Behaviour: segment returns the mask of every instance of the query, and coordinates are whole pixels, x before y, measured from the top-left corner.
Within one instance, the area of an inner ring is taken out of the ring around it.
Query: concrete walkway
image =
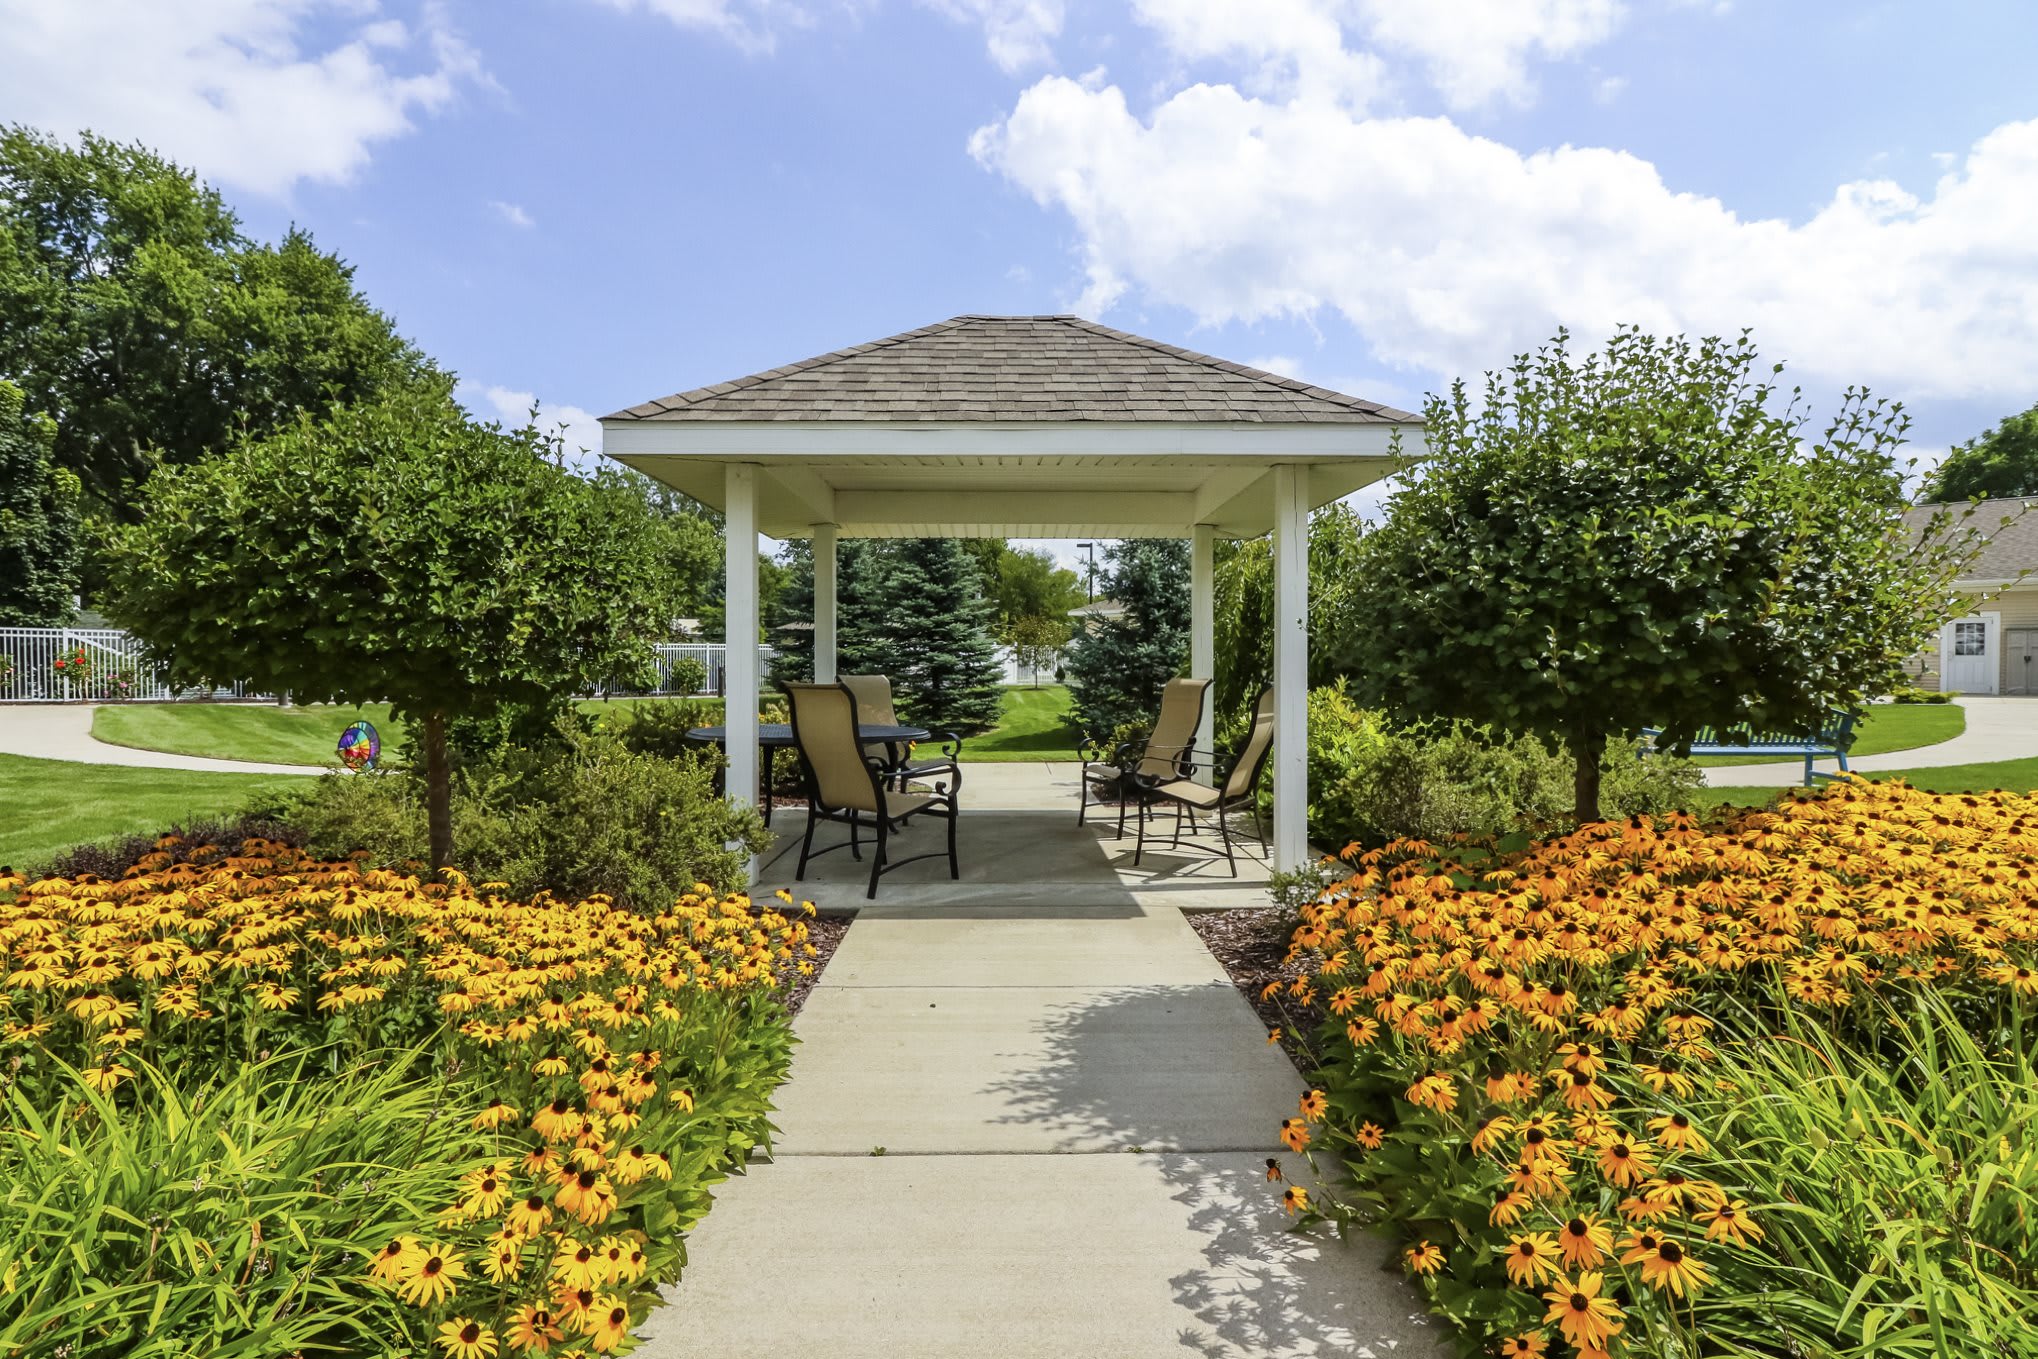
[[[1984,763],[2038,757],[2038,697],[1968,696],[1956,700],[1966,713],[1966,726],[1962,734],[1947,741],[1908,750],[1849,759],[1853,771],[1870,775],[1885,771]],[[1794,787],[1803,782],[1803,760],[1796,761],[1707,768],[1706,777],[1709,786]],[[1838,766],[1830,759],[1817,761],[1817,768],[1829,772]]]
[[[1390,1271],[1384,1243],[1291,1234],[1262,1169],[1303,1085],[1176,907],[1175,877],[1201,882],[1189,893],[1226,893],[1188,853],[1149,857],[1153,877],[1116,872],[1127,855],[1075,823],[1074,798],[1049,791],[1060,771],[1000,765],[1001,773],[966,777],[967,806],[1021,803],[962,822],[965,883],[948,884],[945,863],[914,864],[885,879],[878,904],[864,907],[795,1025],[802,1042],[781,1099],[775,1159],[718,1189],[716,1207],[688,1242],[688,1271],[646,1328],[645,1359],[736,1359],[767,1355],[1133,1359],[1167,1356],[1440,1356],[1446,1352],[1416,1293]],[[827,909],[862,904],[862,881],[845,852],[826,878],[813,873],[801,889]]]
[[[0,753],[55,760],[134,767],[228,773],[316,775],[327,771],[323,767],[203,758],[102,743],[91,735],[93,705],[73,704],[0,704]]]

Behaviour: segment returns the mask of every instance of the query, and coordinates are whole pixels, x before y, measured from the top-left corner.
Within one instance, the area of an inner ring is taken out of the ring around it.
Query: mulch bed
[[[1280,1029],[1280,1046],[1306,1080],[1318,1064],[1305,1042],[1317,1020],[1299,1009],[1285,991],[1263,998],[1262,991],[1272,982],[1287,984],[1308,971],[1304,966],[1287,962],[1288,943],[1298,922],[1294,910],[1273,906],[1257,908],[1184,912],[1185,917],[1269,1030]]]
[[[810,942],[818,953],[811,960],[814,969],[807,975],[793,974],[783,1000],[790,1015],[797,1015],[809,993],[820,980],[825,968],[850,927],[853,917],[844,915],[818,915],[808,921]]]

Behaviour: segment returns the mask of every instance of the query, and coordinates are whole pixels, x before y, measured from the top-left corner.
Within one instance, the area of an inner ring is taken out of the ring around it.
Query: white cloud
[[[1052,40],[1060,34],[1065,18],[1064,0],[921,0],[926,5],[957,20],[975,23],[983,27],[988,53],[999,68],[1009,74],[1052,62]]]
[[[1133,0],[1134,12],[1177,56],[1186,60],[1226,59],[1239,63],[1240,79],[1247,91],[1276,97],[1327,98],[1357,109],[1376,101],[1388,90],[1404,63],[1412,64],[1452,107],[1475,107],[1500,99],[1525,104],[1533,92],[1528,60],[1569,58],[1610,36],[1624,15],[1624,0]]]
[[[1673,190],[1650,163],[1623,151],[1569,146],[1526,154],[1437,118],[1367,118],[1316,99],[1256,100],[1227,85],[1192,85],[1140,118],[1115,86],[1096,90],[1048,76],[1023,93],[1009,115],[971,139],[975,157],[1049,207],[1067,212],[1077,226],[1086,284],[1080,307],[1097,314],[1136,288],[1142,300],[1185,307],[1206,324],[1342,312],[1385,362],[1454,375],[1493,366],[1565,325],[1591,338],[1627,321],[1655,331],[1755,332],[1764,353],[1826,378],[1867,382],[1898,396],[2025,397],[2038,357],[2038,125],[2007,123],[1980,140],[1922,197],[1884,179],[1843,183],[1808,220],[1743,219],[1716,198]]]
[[[490,200],[487,206],[508,224],[520,228],[531,228],[535,226],[535,221],[523,207],[517,204],[501,200]]]
[[[1606,76],[1597,80],[1592,87],[1594,101],[1601,104],[1609,104],[1615,101],[1627,88],[1629,81],[1626,76]]]
[[[1359,15],[1372,40],[1382,48],[1409,55],[1422,63],[1429,81],[1453,108],[1471,108],[1499,99],[1518,104],[1527,102],[1533,91],[1526,67],[1530,58],[1559,59],[1571,57],[1609,38],[1624,16],[1624,0],[1357,0]]]
[[[780,31],[810,27],[815,21],[815,9],[823,6],[820,0],[810,4],[805,0],[597,0],[613,9],[627,13],[642,11],[665,19],[681,27],[699,29],[715,33],[751,55],[762,55],[774,51]],[[826,0],[825,8],[846,9],[852,0]]]
[[[279,197],[299,180],[345,181],[368,163],[373,145],[412,131],[414,116],[445,109],[463,84],[487,81],[476,56],[427,2],[416,26],[382,15],[373,0],[98,0],[88,3],[0,0],[0,116],[69,136],[86,129],[122,140],[140,140],[220,182]],[[344,41],[308,46],[302,32],[312,18],[330,13],[358,22]]]
[[[571,465],[590,471],[599,464],[602,441],[598,417],[583,408],[568,404],[542,406],[533,392],[460,380],[454,397],[477,419],[502,423],[505,427],[520,428],[530,423],[546,433],[559,432]]]

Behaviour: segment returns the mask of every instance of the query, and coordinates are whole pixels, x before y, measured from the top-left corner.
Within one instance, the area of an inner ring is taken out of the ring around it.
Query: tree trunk
[[[1581,727],[1574,731],[1570,744],[1576,761],[1574,775],[1574,816],[1580,825],[1602,819],[1600,809],[1601,763],[1606,743],[1606,733],[1602,730]]]
[[[426,765],[430,865],[435,875],[451,863],[453,850],[450,802],[450,769],[446,733],[446,716],[442,710],[426,713],[424,720],[424,742]]]

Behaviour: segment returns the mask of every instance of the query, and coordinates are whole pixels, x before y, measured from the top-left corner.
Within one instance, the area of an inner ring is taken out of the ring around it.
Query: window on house
[[[1984,656],[1986,652],[1986,624],[1982,621],[1963,621],[1955,623],[1954,656]]]

